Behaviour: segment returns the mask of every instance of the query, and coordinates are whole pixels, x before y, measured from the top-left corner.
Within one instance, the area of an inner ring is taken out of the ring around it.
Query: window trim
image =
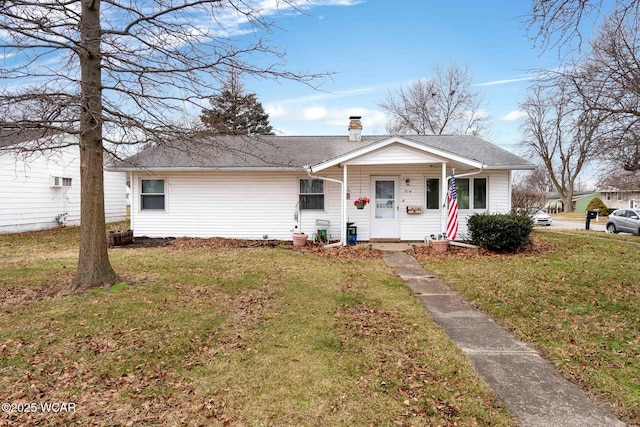
[[[489,187],[488,183],[489,181],[487,177],[474,177],[473,179],[472,190],[470,195],[470,199],[473,200],[473,210],[487,210],[488,204],[488,191]],[[484,207],[475,207],[476,197],[475,193],[476,187],[475,188],[476,180],[484,180],[485,184],[484,189],[485,194],[484,201]]]
[[[140,177],[139,182],[139,196],[138,200],[139,204],[138,211],[141,212],[168,212],[168,182],[166,178],[162,177]],[[147,195],[162,195],[164,198],[164,203],[162,209],[143,208],[143,198]],[[143,193],[143,181],[163,181],[163,193]]]
[[[434,211],[442,209],[442,206],[440,194],[442,190],[440,180],[441,182],[441,177],[424,177],[425,191],[424,199],[425,203],[425,211]],[[427,182],[431,180],[437,181],[437,190],[438,190],[436,194],[437,198],[437,208],[429,208],[428,199],[428,187]],[[445,197],[446,199],[446,194]]]
[[[325,183],[323,179],[311,178],[300,178],[297,180],[298,188],[298,202],[299,210],[312,211],[317,211],[326,212],[326,198],[327,194],[326,192]],[[302,207],[300,201],[302,197],[308,195],[317,196],[322,194],[322,208],[312,208]],[[322,193],[304,193],[300,192],[301,181],[318,181],[322,183]]]
[[[456,178],[456,185],[460,180],[465,180],[469,182],[469,208],[460,208],[460,200],[458,200],[458,209],[466,211],[488,211],[490,195],[489,186],[490,188],[490,181],[489,176],[476,176],[472,177],[466,177]],[[476,179],[480,179],[485,180],[485,207],[479,208],[475,208],[475,189],[474,187]],[[450,179],[447,179],[448,186],[447,187],[447,193],[450,188]],[[425,177],[425,188],[426,186],[426,179],[434,179],[436,178]],[[425,207],[426,205],[426,188],[425,190]],[[447,197],[445,192],[445,200],[447,200],[446,197]]]

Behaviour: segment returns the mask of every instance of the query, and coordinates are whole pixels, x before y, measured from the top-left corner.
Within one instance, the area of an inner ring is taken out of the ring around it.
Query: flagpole
[[[447,207],[447,195],[449,188],[447,177],[447,169],[446,171],[447,163],[443,161],[442,165],[442,169],[441,174],[442,174],[441,194],[442,205],[441,214],[441,230],[440,234],[444,234],[446,231]]]

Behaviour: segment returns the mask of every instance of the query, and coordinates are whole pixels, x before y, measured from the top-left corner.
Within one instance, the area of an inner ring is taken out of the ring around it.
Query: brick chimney
[[[354,141],[358,142],[361,141],[362,127],[361,120],[361,116],[350,116],[349,119],[350,120],[348,129],[349,133],[349,141]]]

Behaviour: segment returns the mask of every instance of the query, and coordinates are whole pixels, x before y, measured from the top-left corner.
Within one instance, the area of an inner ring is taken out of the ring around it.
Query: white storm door
[[[398,197],[398,187],[399,177],[381,177],[372,177],[372,190],[371,229],[371,238],[384,238],[395,239],[399,238],[399,220]]]

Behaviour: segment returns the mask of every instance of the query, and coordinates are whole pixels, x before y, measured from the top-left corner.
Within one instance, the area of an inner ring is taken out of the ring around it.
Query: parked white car
[[[549,226],[551,225],[553,220],[552,219],[545,210],[541,209],[541,210],[536,211],[531,217],[534,222],[535,225],[540,225]]]

